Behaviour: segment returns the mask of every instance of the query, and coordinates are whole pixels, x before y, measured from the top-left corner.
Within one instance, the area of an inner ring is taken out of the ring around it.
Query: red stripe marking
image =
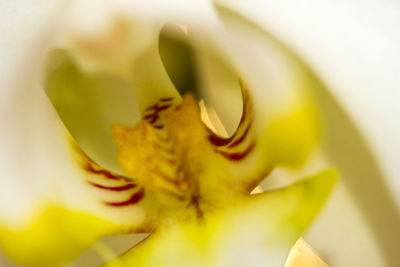
[[[154,128],[159,129],[163,129],[164,127],[164,125],[153,125]]]
[[[240,120],[239,125],[243,124],[245,120],[247,117],[249,103],[247,102],[249,102],[247,96],[246,99],[243,97],[243,106],[242,115]]]
[[[85,153],[75,142],[72,145],[76,152],[82,157],[84,161],[81,165],[83,169],[93,174],[100,175],[106,178],[113,180],[121,180],[131,182],[131,179],[121,175],[116,175],[104,169],[103,169]],[[100,169],[95,169],[95,167],[93,166],[95,166]]]
[[[154,125],[160,118],[159,113],[171,107],[173,105],[169,104],[159,106],[159,105],[157,102],[156,104],[147,108],[146,111],[152,111],[152,113],[144,116],[143,119],[148,120],[150,124],[152,124],[154,128],[158,129],[162,129],[165,127],[162,125]]]
[[[99,184],[91,182],[89,182],[89,184],[95,187],[106,190],[115,191],[120,192],[118,191],[123,191],[128,190],[132,188],[136,187],[136,185],[131,183],[123,186],[106,186]]]
[[[157,107],[156,110],[157,112],[165,110],[169,108],[170,107],[172,106],[169,104],[166,105]]]
[[[154,114],[150,114],[143,117],[144,120],[148,120],[150,124],[152,124],[156,122],[159,118],[159,117],[158,113],[152,113]]]
[[[238,126],[237,129],[233,135],[229,138],[224,138],[217,135],[211,131],[210,130],[211,133],[208,138],[211,143],[216,146],[226,146],[232,142],[235,139],[238,132],[245,122],[249,117],[249,109],[251,108],[247,92],[244,88],[240,82],[240,85],[242,89],[242,96],[243,102],[242,115]],[[232,147],[236,146],[238,144],[234,145],[232,143]],[[248,129],[246,129],[246,132],[248,132]],[[242,139],[239,143],[243,141]]]
[[[145,116],[142,118],[145,120],[151,119],[154,115],[155,114],[149,114]]]
[[[158,103],[154,104],[153,106],[148,106],[150,107],[146,108],[146,111],[153,110],[151,109],[156,109],[158,107]]]
[[[132,195],[131,196],[128,200],[120,202],[106,202],[103,204],[109,205],[107,206],[119,207],[131,205],[138,203],[144,196],[144,192],[145,191],[141,190]]]
[[[162,106],[159,106],[157,102],[156,104],[147,108],[146,107],[146,111],[154,110],[156,112],[162,111],[169,108],[170,106],[171,108],[171,104],[167,104]]]
[[[245,158],[253,149],[255,145],[254,141],[245,151],[237,153],[230,153],[223,151],[222,151],[215,149],[216,152],[220,154],[224,157],[228,159],[228,160],[235,161],[239,161]]]
[[[100,175],[109,179],[114,180],[121,180],[130,182],[132,180],[124,176],[119,175],[115,175],[105,170],[96,170],[90,163],[86,163],[84,167],[85,170],[94,174]]]
[[[208,138],[208,139],[213,145],[218,146],[223,146],[227,145],[231,142],[232,138],[224,138],[217,135],[213,133],[211,133],[211,134]]]
[[[248,134],[251,128],[251,126],[252,122],[249,122],[245,131],[241,136],[240,138],[239,138],[234,142],[229,145],[228,148],[233,148],[237,146],[242,143]]]
[[[243,125],[245,121],[244,119],[242,120],[241,120],[236,131],[232,136],[228,138],[224,138],[214,134],[211,130],[208,139],[213,145],[218,146],[226,146],[232,142],[236,137],[240,129]]]

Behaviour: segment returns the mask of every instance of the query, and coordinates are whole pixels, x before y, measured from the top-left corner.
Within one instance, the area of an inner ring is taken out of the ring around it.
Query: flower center
[[[207,138],[208,133],[206,128],[200,119],[197,103],[192,95],[186,95],[179,106],[174,106],[171,98],[162,98],[155,105],[148,107],[142,120],[131,128],[116,124],[112,129],[113,135],[119,149],[118,162],[127,175],[131,177],[144,186],[167,206],[173,203],[174,207],[177,203],[198,204],[203,195],[202,191],[206,188],[205,181],[211,178],[202,179],[210,167],[213,150]]]

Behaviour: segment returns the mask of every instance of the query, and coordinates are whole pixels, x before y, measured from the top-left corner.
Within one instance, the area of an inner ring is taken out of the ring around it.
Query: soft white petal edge
[[[88,211],[101,217],[113,217],[116,222],[136,222],[143,219],[143,214],[138,208],[131,207],[137,211],[132,213],[106,210],[102,202],[94,197],[93,188],[88,187],[84,178],[88,176],[73,156],[70,137],[51,103],[40,84],[42,80],[46,51],[53,38],[58,22],[51,13],[45,23],[30,32],[22,32],[22,39],[26,38],[28,42],[19,43],[21,39],[15,38],[16,45],[4,48],[1,54],[2,62],[0,68],[1,81],[0,120],[2,127],[0,135],[0,165],[1,169],[0,186],[4,189],[0,195],[0,222],[14,228],[30,225],[32,219],[50,204],[65,206],[81,211]]]
[[[400,114],[400,94],[398,89],[400,85],[400,53],[398,52],[400,44],[400,3],[395,1],[380,1],[372,0],[361,3],[357,1],[338,2],[310,0],[299,2],[289,0],[279,1],[268,1],[253,0],[244,2],[239,0],[228,1],[224,0],[217,1],[251,18],[264,28],[285,42],[302,57],[328,86],[330,91],[339,101],[357,125],[367,140],[386,176],[386,182],[400,211],[400,181],[396,176],[400,171],[400,166],[397,159],[400,158],[400,122],[396,114]]]

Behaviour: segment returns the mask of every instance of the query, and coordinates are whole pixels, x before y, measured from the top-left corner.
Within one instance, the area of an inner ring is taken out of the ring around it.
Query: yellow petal
[[[218,259],[218,266],[240,266],[247,264],[254,266],[284,266],[289,251],[298,238],[302,235],[311,222],[318,213],[335,184],[337,173],[329,170],[317,174],[298,183],[279,190],[253,195],[249,198],[230,210],[221,218],[217,228],[218,234],[214,235],[217,245],[215,254]]]
[[[336,178],[335,172],[325,171],[289,187],[276,191],[263,193],[242,199],[231,199],[230,204],[220,210],[204,214],[204,219],[196,221],[183,221],[165,222],[156,233],[117,259],[105,266],[129,266],[148,267],[152,266],[169,267],[191,266],[232,267],[247,265],[254,267],[263,266],[283,266],[290,249],[321,208],[331,190]]]
[[[70,261],[76,257],[98,238],[110,232],[110,229],[118,229],[118,225],[93,215],[78,211],[73,211],[53,205],[48,207],[36,218],[32,218],[32,224],[21,227],[11,227],[8,225],[0,225],[0,245],[7,256],[29,266],[57,266]]]

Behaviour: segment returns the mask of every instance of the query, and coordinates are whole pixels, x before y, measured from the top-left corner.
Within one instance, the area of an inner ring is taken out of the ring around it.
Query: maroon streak
[[[247,127],[244,132],[241,136],[241,137],[234,141],[233,143],[229,144],[228,148],[233,148],[237,146],[242,143],[248,134],[251,128],[252,121],[251,123],[250,121],[248,125],[247,126]]]
[[[171,104],[168,104],[159,106],[157,102],[156,104],[147,108],[146,111],[154,110],[156,112],[162,111],[169,108],[170,106],[171,108]]]
[[[109,179],[114,180],[121,180],[130,182],[132,180],[124,176],[119,175],[115,175],[109,172],[110,171],[102,170],[96,170],[91,164],[87,163],[84,167],[87,171],[92,173],[95,174],[100,175]]]
[[[154,128],[159,129],[163,129],[164,127],[164,125],[153,125]]]
[[[233,141],[236,137],[239,131],[243,126],[246,121],[247,120],[252,118],[251,114],[251,106],[246,91],[245,91],[242,86],[243,107],[242,111],[242,115],[238,126],[235,132],[232,136],[228,138],[224,138],[217,135],[211,131],[210,130],[210,134],[208,138],[211,144],[212,144],[218,147],[222,146],[226,146],[229,145],[229,148],[237,146],[239,143],[243,141],[244,140],[241,140],[243,136],[236,141],[232,144]],[[249,130],[250,129],[246,129],[244,135],[246,135]],[[247,127],[250,127],[251,122],[250,122]],[[238,142],[237,144],[235,143]]]
[[[156,113],[150,114],[147,115],[143,117],[144,120],[148,120],[150,124],[152,124],[156,122],[159,118],[159,116],[157,112]]]
[[[228,159],[228,160],[235,161],[239,161],[245,158],[253,149],[255,145],[254,141],[245,151],[237,153],[230,153],[223,151],[222,151],[215,149],[216,152],[220,154],[224,157]]]
[[[142,189],[131,196],[128,200],[120,202],[105,202],[104,204],[108,205],[109,206],[117,207],[121,207],[135,204],[139,202],[144,196],[144,192]]]
[[[136,185],[131,183],[123,186],[106,186],[99,184],[91,182],[89,182],[89,184],[97,188],[103,189],[105,190],[116,191],[116,192],[128,190],[136,187]]]
[[[232,140],[233,135],[231,138],[224,138],[217,135],[213,133],[211,133],[211,134],[208,138],[208,139],[211,143],[212,144],[216,146],[225,146],[229,144]]]

